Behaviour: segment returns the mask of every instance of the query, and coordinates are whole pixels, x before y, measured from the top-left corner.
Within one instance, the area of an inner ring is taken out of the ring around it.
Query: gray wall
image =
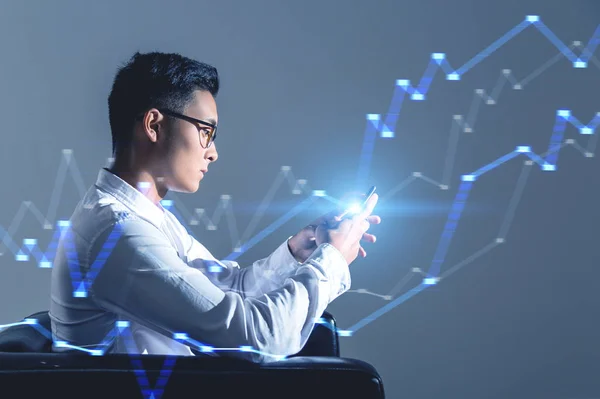
[[[537,15],[566,45],[578,40],[586,44],[599,23],[600,4],[594,0],[513,0],[507,1],[445,0],[354,2],[204,1],[101,1],[3,1],[0,19],[2,136],[0,154],[3,183],[0,224],[20,246],[24,238],[35,238],[45,252],[54,232],[43,229],[43,221],[66,219],[111,153],[106,100],[116,68],[137,50],[175,51],[215,65],[221,74],[219,158],[196,194],[171,196],[181,209],[205,208],[210,217],[218,209],[221,194],[229,194],[238,231],[244,231],[284,165],[291,167],[291,179],[306,179],[309,189],[323,189],[335,197],[354,187],[368,113],[387,113],[396,78],[419,82],[433,52],[445,52],[451,65],[458,68],[532,13]],[[342,342],[343,355],[371,362],[382,374],[390,398],[600,398],[598,292],[597,205],[600,201],[597,157],[584,157],[578,146],[593,149],[595,137],[583,136],[570,124],[564,138],[577,140],[560,151],[557,172],[544,172],[532,166],[504,242],[478,257],[479,251],[497,238],[526,159],[522,155],[483,175],[474,185],[442,268],[442,274],[466,259],[465,266],[366,325]],[[367,246],[368,258],[352,264],[352,290],[330,306],[341,328],[349,328],[392,301],[368,293],[397,297],[420,283],[412,268],[429,269],[461,177],[524,144],[540,155],[548,149],[557,109],[569,109],[585,125],[599,112],[600,61],[592,58],[587,69],[575,69],[564,56],[538,75],[531,75],[560,51],[537,30],[531,26],[467,72],[459,82],[447,81],[439,70],[423,102],[404,100],[394,139],[376,139],[368,184],[376,184],[384,197],[415,171],[441,183],[455,115],[469,115],[476,89],[494,90],[503,69],[510,69],[515,82],[525,80],[522,91],[505,84],[492,105],[480,104],[473,133],[460,133],[448,191],[417,178],[378,207],[384,223],[372,229],[379,237],[377,244]],[[50,269],[39,269],[35,261],[19,262],[4,245],[0,259],[0,323],[8,323],[48,306]],[[242,265],[267,255],[276,245],[328,208],[326,202],[299,214],[238,259]],[[189,230],[219,258],[232,251],[232,232],[225,212],[215,231],[207,230],[203,221]],[[277,189],[267,211],[250,233],[258,233],[308,195],[294,195],[286,182]],[[72,149],[71,168],[61,171],[62,149]],[[64,186],[57,187],[57,176],[64,177]]]

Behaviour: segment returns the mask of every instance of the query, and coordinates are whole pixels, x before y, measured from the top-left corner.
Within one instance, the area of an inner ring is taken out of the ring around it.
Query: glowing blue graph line
[[[233,252],[226,257],[225,260],[235,260],[245,252],[251,248],[285,223],[291,219],[315,201],[315,195],[307,198],[286,213],[245,243],[238,250]]]
[[[558,137],[562,138],[568,124],[575,126],[583,136],[594,134],[596,129],[600,124],[600,115],[596,115],[586,126],[572,115],[570,110],[557,110],[556,115],[556,121],[550,141],[550,147],[545,159],[541,156],[532,152],[530,146],[517,146],[515,150],[480,168],[472,173],[461,176],[462,182],[458,189],[427,275],[420,285],[368,316],[348,330],[355,332],[398,305],[420,292],[426,287],[437,283],[441,266],[444,262],[461,215],[474,182],[482,175],[496,168],[521,154],[529,158],[538,164],[543,171],[556,171],[557,154],[562,147],[558,143]]]
[[[392,98],[384,121],[382,123],[380,114],[367,114],[368,123],[364,135],[357,177],[357,187],[364,187],[369,171],[377,131],[382,138],[393,138],[404,99],[408,93],[412,101],[424,101],[430,88],[434,77],[438,69],[442,69],[446,74],[446,80],[457,81],[467,72],[511,40],[528,27],[532,25],[558,49],[562,55],[572,62],[574,68],[587,68],[588,63],[600,43],[600,24],[598,26],[579,57],[552,32],[541,20],[538,15],[529,15],[520,23],[460,67],[455,69],[449,63],[445,53],[432,53],[429,63],[417,87],[413,87],[408,79],[397,79]]]

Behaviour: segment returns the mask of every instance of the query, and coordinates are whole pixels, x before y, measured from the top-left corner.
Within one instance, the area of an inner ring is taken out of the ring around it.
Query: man
[[[216,145],[218,118],[215,98],[219,89],[219,78],[215,68],[179,55],[154,52],[146,54],[136,53],[128,63],[118,71],[108,100],[114,159],[112,168],[100,170],[97,180],[74,211],[68,227],[63,229],[53,268],[50,314],[56,351],[69,346],[112,353],[133,353],[193,355],[191,348],[200,343],[217,349],[250,347],[254,350],[223,352],[258,362],[298,353],[307,341],[316,321],[330,302],[350,288],[349,266],[359,254],[366,256],[359,241],[375,242],[375,237],[366,232],[370,224],[380,222],[380,218],[371,214],[378,197],[372,197],[364,212],[350,220],[341,220],[332,214],[321,218],[281,244],[270,256],[244,268],[231,261],[219,261],[201,244],[193,238],[173,215],[159,203],[169,191],[196,193],[210,165],[218,159]],[[126,321],[125,328],[115,329],[116,321]]]

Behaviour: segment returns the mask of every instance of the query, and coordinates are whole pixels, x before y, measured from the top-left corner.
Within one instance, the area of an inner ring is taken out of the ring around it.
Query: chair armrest
[[[383,384],[380,376],[372,366],[360,360],[330,357],[303,357],[289,358],[282,361],[260,364],[232,358],[170,357],[174,364],[171,372],[164,372],[167,357],[155,355],[135,355],[131,357],[125,354],[97,356],[57,353],[42,354],[24,353],[0,353],[0,382],[3,392],[15,392],[18,398],[36,398],[49,396],[67,399],[83,398],[122,399],[142,398],[143,381],[149,382],[145,389],[154,389],[158,376],[167,377],[162,399],[175,398],[179,399],[217,396],[221,399],[247,397],[274,398],[308,398],[355,397],[363,399],[384,398]]]
[[[299,353],[291,357],[323,356],[340,357],[339,337],[337,331],[337,326],[335,318],[328,312],[324,312],[321,317],[319,322],[315,324],[315,326],[305,345]]]

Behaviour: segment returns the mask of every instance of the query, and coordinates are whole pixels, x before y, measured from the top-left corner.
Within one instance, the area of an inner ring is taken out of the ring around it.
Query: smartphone
[[[351,217],[355,215],[364,210],[365,207],[368,201],[375,192],[376,188],[376,186],[372,186],[366,193],[364,200],[362,202],[350,205],[340,216],[342,218],[347,217]]]

